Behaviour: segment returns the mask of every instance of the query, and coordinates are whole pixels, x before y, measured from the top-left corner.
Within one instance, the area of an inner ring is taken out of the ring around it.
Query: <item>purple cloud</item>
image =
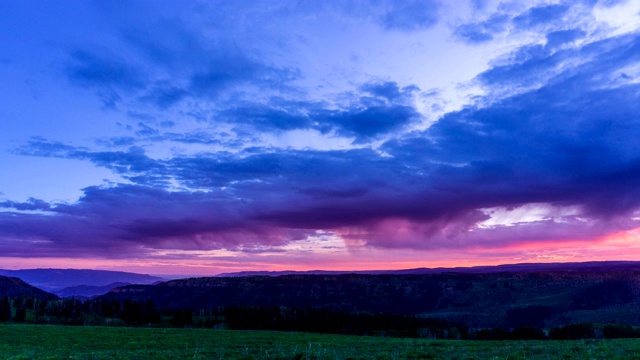
[[[581,30],[545,29],[547,42],[520,46],[474,79],[488,94],[457,111],[447,113],[427,126],[419,109],[420,88],[388,80],[353,82],[330,101],[321,101],[296,92],[283,95],[298,74],[296,69],[271,64],[230,42],[201,45],[205,41],[182,27],[172,33],[157,32],[161,38],[138,37],[132,29],[122,30],[127,43],[150,62],[145,72],[125,58],[104,56],[88,50],[72,53],[65,76],[74,83],[108,95],[103,99],[106,107],[128,100],[141,102],[143,108],[123,114],[132,123],[121,126],[122,133],[98,139],[99,149],[37,137],[13,150],[12,154],[84,161],[111,171],[126,183],[85,187],[81,198],[75,203],[47,202],[36,199],[0,202],[0,251],[7,256],[93,256],[126,257],[131,252],[145,257],[162,250],[225,250],[255,252],[288,245],[321,232],[339,236],[349,244],[388,249],[494,249],[573,239],[595,240],[612,232],[638,228],[637,212],[640,208],[640,143],[633,134],[640,134],[640,86],[633,75],[640,57],[640,37],[635,33],[579,43],[587,35]],[[386,29],[417,30],[436,24],[437,3],[403,3],[383,17]],[[325,150],[266,145],[253,140],[260,135],[277,137],[300,129],[322,135],[324,140],[344,139],[346,146]],[[529,9],[512,20],[523,29],[538,29],[565,16],[569,9],[562,4]],[[533,203],[556,209],[573,209],[568,212],[490,225],[492,208],[515,210]],[[456,36],[480,44],[504,30],[506,16],[458,28]],[[141,143],[194,147],[158,155]],[[238,95],[234,90],[249,84],[270,92]],[[178,121],[183,116],[212,128],[191,129]],[[198,105],[181,112],[182,103],[201,100],[210,107],[199,112]],[[178,109],[168,121],[149,111]],[[156,75],[165,71],[177,75],[169,79]],[[192,49],[194,58],[180,57]]]

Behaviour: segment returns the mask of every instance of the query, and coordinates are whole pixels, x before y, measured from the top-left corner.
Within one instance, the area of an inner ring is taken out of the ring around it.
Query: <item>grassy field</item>
[[[448,341],[370,337],[252,331],[234,331],[198,329],[101,327],[83,327],[40,325],[0,325],[0,359],[346,359],[640,359],[640,340],[531,341]]]

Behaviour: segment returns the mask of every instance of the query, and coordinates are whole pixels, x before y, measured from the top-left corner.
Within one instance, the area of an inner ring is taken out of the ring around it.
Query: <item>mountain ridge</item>
[[[53,300],[59,298],[55,295],[47,292],[31,285],[16,277],[0,276],[0,297],[32,297],[43,300]]]
[[[83,285],[92,286],[104,286],[118,282],[134,284],[149,284],[164,280],[166,279],[150,275],[118,271],[83,269],[36,268],[38,269],[7,270],[5,269],[0,269],[0,275],[18,278],[33,286],[49,292],[55,292],[65,288]]]
[[[576,271],[588,269],[592,270],[602,268],[609,270],[613,268],[624,269],[636,269],[640,270],[640,261],[590,261],[588,262],[563,262],[541,263],[520,263],[493,265],[483,265],[467,267],[444,267],[428,268],[426,267],[392,270],[314,270],[298,271],[294,270],[272,271],[245,271],[221,273],[214,276],[219,277],[267,276],[298,275],[328,275],[351,274],[366,274],[370,275],[391,274],[432,274],[452,272],[455,273],[483,273],[506,272],[530,272],[553,271]]]
[[[117,282],[102,286],[80,285],[64,288],[53,293],[62,298],[71,297],[83,299],[90,299],[90,298],[108,293],[111,290],[115,288],[124,286],[131,285],[131,283],[121,282]]]

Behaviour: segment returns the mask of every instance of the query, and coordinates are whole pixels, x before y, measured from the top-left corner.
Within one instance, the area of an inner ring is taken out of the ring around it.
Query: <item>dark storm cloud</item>
[[[172,69],[199,65],[206,56],[212,54],[206,50],[202,36],[198,32],[190,30],[188,26],[177,17],[155,16],[155,21],[140,21],[140,17],[136,16],[136,21],[126,21],[120,24],[119,33],[123,40],[130,45],[143,57],[150,62],[160,66],[165,66]],[[116,21],[125,18],[118,13]],[[154,12],[154,9],[142,9],[141,11]]]
[[[348,100],[337,109],[335,104],[320,102],[288,101],[280,99],[274,99],[266,104],[260,103],[249,103],[225,110],[220,113],[221,119],[232,123],[249,125],[258,131],[267,132],[277,132],[301,129],[311,129],[340,136],[354,138],[354,143],[365,143],[404,128],[413,123],[419,121],[422,117],[413,104],[414,96],[420,90],[415,86],[400,87],[394,82],[376,82],[364,84],[358,88],[358,92],[344,95]]]
[[[143,102],[150,103],[156,106],[160,109],[167,109],[178,103],[189,95],[189,91],[171,84],[170,82],[162,81],[150,86],[149,90],[139,98]]]
[[[41,137],[34,137],[25,144],[13,150],[13,153],[21,155],[45,157],[59,157],[63,158],[68,157],[70,153],[81,152],[85,152],[89,149],[69,145],[56,141],[51,141]]]
[[[13,209],[21,211],[47,211],[51,209],[51,204],[45,201],[38,199],[33,198],[29,198],[26,202],[6,201],[0,201],[0,207],[9,209]]]
[[[225,92],[237,90],[241,86],[287,90],[287,83],[299,76],[298,70],[264,63],[259,53],[242,48],[239,39],[231,38],[221,29],[211,29],[222,33],[216,41],[212,41],[201,31],[194,31],[179,17],[154,14],[160,10],[137,4],[129,10],[144,19],[151,13],[157,16],[156,21],[143,21],[129,13],[122,13],[121,9],[110,15],[114,26],[118,29],[109,47],[98,48],[93,44],[80,46],[71,50],[63,72],[72,83],[94,90],[106,108],[114,108],[123,101],[132,99],[160,110],[166,110],[188,99],[212,101]],[[101,9],[110,14],[110,7],[102,3]],[[114,55],[120,53],[130,54],[127,58]]]
[[[131,96],[144,103],[152,105],[161,110],[165,110],[188,98],[214,98],[224,91],[240,85],[249,85],[261,87],[286,87],[286,83],[298,77],[295,69],[277,68],[263,64],[244,55],[233,45],[212,49],[211,54],[204,55],[199,66],[187,67],[177,70],[173,79],[154,78],[137,70],[135,66],[122,60],[111,59],[105,56],[94,55],[84,51],[74,53],[72,62],[68,65],[66,74],[71,81],[85,87],[95,89],[106,107],[114,107],[125,96]],[[162,71],[169,70],[170,64],[158,64],[156,70]]]
[[[548,47],[541,45],[523,46],[512,53],[510,63],[496,66],[480,74],[477,79],[489,87],[499,90],[524,88],[540,86],[546,83],[554,83],[566,81],[565,87],[554,89],[558,91],[566,91],[568,94],[556,93],[560,97],[571,96],[571,92],[582,93],[586,90],[581,88],[585,85],[587,89],[597,86],[609,87],[617,70],[631,64],[640,59],[640,46],[637,35],[629,35],[590,43],[580,47],[570,47],[566,49],[555,51]]]
[[[459,38],[469,43],[483,43],[492,40],[494,36],[505,31],[507,23],[510,19],[509,15],[498,13],[493,15],[487,20],[482,22],[462,24],[455,29],[454,34]]]
[[[134,133],[139,136],[144,137],[150,137],[159,135],[160,133],[158,130],[144,123],[140,122],[137,125],[138,130]]]
[[[553,52],[543,47],[522,47],[506,61],[480,75],[477,80],[486,86],[519,89],[514,95],[491,96],[475,105],[443,116],[429,128],[386,141],[379,150],[367,148],[336,151],[305,151],[256,147],[235,153],[205,153],[154,160],[140,148],[131,147],[125,151],[95,151],[36,138],[15,153],[86,160],[115,172],[134,184],[84,189],[84,196],[75,204],[3,204],[4,208],[32,207],[56,213],[52,215],[0,212],[0,235],[9,239],[31,239],[2,245],[6,254],[85,252],[93,254],[122,249],[117,257],[134,249],[238,249],[282,245],[322,230],[335,232],[349,241],[358,240],[375,247],[425,249],[511,246],[533,241],[552,241],[570,238],[591,239],[616,231],[639,227],[633,215],[640,207],[640,139],[640,84],[623,71],[640,63],[640,37],[636,34],[598,41]],[[251,126],[285,127],[271,117],[300,116],[296,126],[305,127],[323,126],[363,139],[389,132],[394,126],[403,125],[415,109],[407,105],[415,89],[401,88],[393,83],[364,84],[351,99],[357,106],[333,112],[318,104],[284,102],[242,112]],[[576,209],[574,213],[518,225],[482,228],[477,225],[490,217],[483,209],[498,207],[512,209],[522,205],[543,203]],[[375,114],[363,119],[371,128],[354,125],[362,114]],[[525,87],[533,77],[537,81],[534,89]],[[401,113],[399,122],[393,112]]]
[[[216,95],[223,90],[237,84],[248,83],[260,86],[278,87],[297,77],[296,71],[291,69],[279,69],[261,63],[248,57],[232,46],[219,49],[216,53],[214,57],[210,56],[208,61],[199,68],[189,75],[189,88],[190,92],[202,97]]]
[[[554,48],[568,43],[571,43],[585,36],[586,32],[580,29],[572,29],[570,30],[560,30],[551,32],[547,34],[547,42],[545,46],[550,48]]]
[[[552,5],[547,5],[531,8],[513,19],[513,23],[520,28],[529,28],[550,23],[558,22],[569,10],[569,6],[562,4],[554,4]]]
[[[143,256],[152,249],[228,249],[235,250],[242,246],[265,245],[282,245],[293,239],[303,238],[310,232],[292,229],[278,229],[249,219],[253,211],[231,194],[220,191],[196,192],[174,192],[148,187],[120,185],[112,188],[91,187],[84,189],[85,195],[74,205],[57,205],[52,211],[55,215],[46,215],[0,212],[0,232],[3,236],[2,249],[4,256],[66,256],[88,254],[118,258],[127,257],[132,253]]]
[[[122,99],[120,93],[134,91],[139,89],[144,86],[145,78],[145,74],[136,67],[123,60],[114,56],[100,55],[84,50],[75,50],[70,53],[71,60],[67,63],[65,71],[66,75],[70,81],[86,88],[93,89],[102,101],[104,108],[114,109]]]
[[[294,103],[283,106],[253,103],[248,103],[243,105],[232,107],[223,111],[219,114],[221,118],[233,123],[248,124],[259,131],[273,132],[312,128],[314,124],[310,116],[300,109],[309,108],[311,104],[306,104]]]
[[[136,143],[137,139],[134,137],[124,136],[119,137],[114,137],[97,139],[95,140],[96,144],[104,146],[111,148],[124,147],[131,147]]]
[[[408,162],[418,152],[424,157],[415,157],[415,167],[431,167],[430,177],[435,188],[459,193],[470,207],[485,207],[532,202],[580,204],[596,217],[623,214],[639,206],[638,196],[640,189],[636,184],[640,176],[640,158],[636,151],[640,145],[636,139],[629,138],[624,132],[640,131],[639,105],[624,100],[637,96],[638,87],[610,90],[597,90],[564,98],[564,102],[553,101],[558,92],[567,92],[566,85],[573,88],[573,84],[562,83],[555,86],[503,101],[486,109],[468,110],[446,116],[423,135],[387,144],[386,150],[397,157],[406,157]],[[439,163],[450,164],[453,166],[433,165]]]
[[[470,188],[460,192],[468,195],[468,201],[472,203],[477,192],[480,207],[492,206],[490,201],[509,202],[554,202],[580,204],[593,216],[602,217],[624,214],[639,206],[637,185],[640,174],[640,141],[628,135],[640,131],[640,107],[637,100],[640,88],[637,84],[613,85],[607,77],[615,77],[616,70],[640,59],[638,36],[630,36],[588,45],[576,52],[582,55],[591,54],[591,61],[568,70],[540,89],[508,98],[485,108],[469,109],[447,115],[422,134],[414,137],[388,143],[385,150],[398,157],[416,158],[416,166],[427,166],[420,160],[461,165],[441,168],[430,173],[435,184],[441,188],[461,189],[467,183]],[[514,74],[529,72],[536,73],[539,65],[551,66],[556,61],[548,61],[553,55],[530,62],[525,61],[510,68]],[[511,76],[489,77],[493,81],[500,83],[519,77]],[[413,157],[420,152],[424,157]]]
[[[99,56],[84,50],[76,50],[71,53],[71,60],[67,66],[66,71],[67,76],[73,81],[85,86],[128,88],[137,88],[142,86],[143,81],[143,77],[141,72],[123,60],[114,57],[110,59],[104,56]]]
[[[484,21],[465,23],[454,26],[453,31],[455,37],[469,44],[482,44],[509,33],[527,32],[548,33],[548,47],[555,47],[576,40],[585,36],[586,32],[578,28],[574,29],[566,29],[567,20],[561,20],[565,16],[573,16],[573,26],[580,27],[583,20],[591,14],[585,12],[580,15],[569,13],[570,6],[559,4],[553,5],[545,5],[531,8],[517,15],[506,11],[509,7],[504,7],[499,11],[492,14]],[[594,2],[584,4],[589,8],[595,6]]]
[[[347,137],[355,137],[355,143],[364,143],[374,139],[383,134],[396,130],[421,118],[421,115],[412,106],[394,105],[389,106],[375,106],[362,109],[352,109],[331,114],[327,116],[320,116],[321,122],[321,127],[326,126],[330,128],[335,128],[337,134]]]
[[[409,104],[413,101],[415,93],[421,91],[417,86],[413,85],[406,86],[401,88],[396,82],[388,81],[386,82],[372,82],[366,83],[360,86],[360,90],[366,94],[369,94],[375,98],[387,100],[385,102],[396,104]]]

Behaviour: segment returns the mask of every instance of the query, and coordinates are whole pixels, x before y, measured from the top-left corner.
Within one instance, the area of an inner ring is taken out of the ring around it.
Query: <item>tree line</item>
[[[196,327],[219,329],[244,330],[293,331],[337,334],[441,339],[498,340],[567,340],[593,338],[640,338],[640,329],[624,324],[570,324],[545,330],[535,327],[476,329],[439,319],[385,313],[347,312],[308,307],[298,308],[279,306],[249,306],[245,305],[223,306],[197,310],[187,309],[157,308],[151,300],[142,301],[126,300],[82,300],[72,298],[53,300],[44,300],[31,297],[10,298],[6,296],[0,298],[0,322],[64,324],[73,325],[151,326]]]

